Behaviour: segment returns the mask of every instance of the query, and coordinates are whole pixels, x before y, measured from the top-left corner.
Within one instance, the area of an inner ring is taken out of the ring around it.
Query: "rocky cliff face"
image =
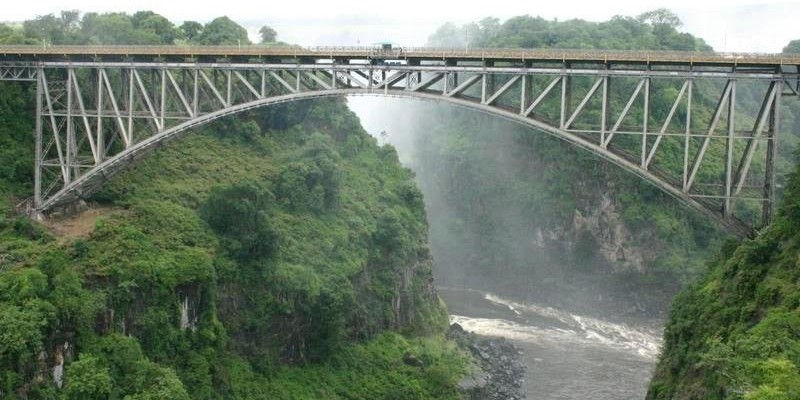
[[[613,272],[624,272],[629,271],[644,272],[648,265],[655,260],[657,253],[657,246],[651,235],[644,231],[634,235],[624,221],[618,210],[619,205],[614,203],[611,197],[603,192],[595,204],[583,213],[579,210],[575,210],[571,232],[569,232],[574,244],[589,235],[597,246],[594,250],[601,260],[609,265]]]
[[[574,209],[571,223],[565,226],[554,226],[536,227],[531,240],[534,248],[538,248],[545,254],[567,248],[573,252],[584,252],[588,256],[593,256],[596,261],[608,266],[610,273],[638,272],[643,274],[658,257],[658,249],[664,245],[650,230],[644,229],[634,233],[624,220],[619,210],[621,206],[607,193],[600,193],[597,198],[584,200],[590,202],[589,206]]]

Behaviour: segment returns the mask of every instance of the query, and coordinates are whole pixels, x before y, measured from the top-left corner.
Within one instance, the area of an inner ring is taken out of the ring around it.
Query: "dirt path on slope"
[[[107,216],[120,211],[120,210],[110,207],[99,207],[95,208],[91,208],[71,216],[50,218],[46,219],[43,223],[54,236],[73,239],[80,238],[86,238],[94,231],[97,218]]]

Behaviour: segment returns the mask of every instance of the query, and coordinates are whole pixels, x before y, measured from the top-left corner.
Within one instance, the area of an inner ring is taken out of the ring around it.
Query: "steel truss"
[[[35,81],[36,77],[37,69],[31,65],[27,64],[16,65],[14,64],[0,64],[0,81]]]
[[[475,109],[533,127],[585,149],[636,174],[687,205],[710,216],[731,231],[741,236],[753,234],[752,226],[769,223],[774,208],[776,137],[779,127],[781,98],[788,86],[787,78],[776,71],[664,69],[613,69],[594,67],[501,66],[486,62],[474,65],[390,63],[295,63],[97,62],[45,62],[34,65],[0,65],[0,80],[27,80],[36,82],[36,162],[33,207],[40,214],[95,193],[110,177],[144,154],[202,124],[231,114],[271,104],[317,97],[367,94],[410,97],[447,102]],[[737,99],[737,90],[747,90],[747,99]],[[754,218],[754,209],[760,209],[760,217]]]

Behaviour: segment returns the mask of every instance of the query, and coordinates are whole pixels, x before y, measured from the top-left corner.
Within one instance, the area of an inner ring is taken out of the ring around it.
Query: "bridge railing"
[[[321,46],[309,47],[272,45],[212,46],[180,45],[167,46],[151,45],[85,46],[53,45],[40,46],[32,45],[0,46],[0,55],[149,55],[160,56],[175,55],[198,56],[266,56],[326,57],[437,58],[496,59],[585,61],[677,63],[754,64],[787,65],[800,65],[800,56],[783,54],[675,51],[636,51],[569,49],[482,48],[395,47],[388,49],[372,46]]]

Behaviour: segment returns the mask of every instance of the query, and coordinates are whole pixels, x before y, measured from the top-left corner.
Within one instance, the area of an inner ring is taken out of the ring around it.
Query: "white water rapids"
[[[512,300],[493,294],[470,289],[438,288],[451,310],[451,322],[457,323],[467,330],[482,335],[500,337],[510,340],[524,352],[522,358],[527,366],[525,387],[528,399],[533,400],[630,400],[644,398],[648,381],[662,342],[659,326],[635,326],[630,324],[605,321],[597,318],[578,315],[551,307]]]

